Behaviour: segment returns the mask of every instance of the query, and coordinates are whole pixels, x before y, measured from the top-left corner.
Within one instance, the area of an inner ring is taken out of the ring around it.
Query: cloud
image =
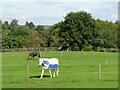
[[[34,3],[40,4],[49,5],[49,6],[61,3],[59,2],[36,2]]]
[[[112,18],[117,20],[118,19],[118,15],[114,14],[111,16]]]
[[[90,0],[92,1],[88,0],[1,0],[0,2],[119,2],[119,0]]]
[[[15,8],[16,8],[16,5],[5,3],[3,4],[2,5],[2,6],[8,8],[8,7]]]
[[[112,21],[115,22],[115,21],[119,19],[117,19],[118,13],[118,9],[117,4],[119,3],[115,2],[108,2],[110,3],[107,2],[104,2],[100,3],[100,5],[96,8],[92,8],[91,11],[93,17],[98,18],[104,20]]]
[[[42,24],[51,24],[55,23],[54,24],[64,19],[62,18],[67,15],[67,13],[71,12],[82,11],[82,10],[92,14],[93,17],[105,20],[111,21],[115,21],[117,16],[117,2],[92,2],[88,1],[90,2],[64,2],[66,3],[60,2],[33,2],[35,3],[29,2],[25,2],[9,3],[9,2],[4,4],[2,7],[2,11],[3,11],[0,15],[1,16],[2,14],[2,19],[10,20],[11,19],[15,19],[13,18],[19,19],[20,23],[25,23],[27,20],[34,21],[34,23],[39,24],[39,23]]]
[[[45,17],[30,17],[22,19],[19,20],[19,24],[20,23],[28,21],[31,21],[37,25],[52,25],[59,22],[63,20],[63,18],[59,17],[47,17],[43,16]]]
[[[61,9],[63,9],[63,11],[76,11],[77,9],[77,7],[73,6],[65,6]]]

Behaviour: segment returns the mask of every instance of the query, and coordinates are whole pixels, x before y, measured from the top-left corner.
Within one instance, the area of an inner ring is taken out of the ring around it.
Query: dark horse
[[[68,51],[68,46],[62,46],[57,49],[60,51]]]
[[[40,58],[40,53],[38,52],[31,52],[30,54],[29,52],[28,59],[29,60],[33,57],[38,56],[36,57]]]

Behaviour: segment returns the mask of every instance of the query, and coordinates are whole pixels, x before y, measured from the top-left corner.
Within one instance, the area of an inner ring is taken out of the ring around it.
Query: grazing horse
[[[45,69],[49,69],[50,76],[52,77],[51,69],[55,70],[54,71],[53,77],[58,76],[58,70],[59,62],[57,58],[50,58],[52,59],[44,58],[40,58],[39,61],[39,65],[43,66],[42,67],[42,73],[40,78],[44,77],[43,76],[44,72]]]
[[[40,58],[40,53],[38,52],[31,52],[30,54],[29,52],[28,59],[29,60],[33,57],[38,56],[36,57]]]

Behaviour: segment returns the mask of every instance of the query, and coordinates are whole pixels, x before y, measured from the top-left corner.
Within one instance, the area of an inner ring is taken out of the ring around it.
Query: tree
[[[117,41],[117,47],[120,48],[120,20],[119,20],[115,22],[115,24],[117,27],[117,36],[118,34]]]
[[[102,48],[117,48],[117,44],[118,34],[118,25],[111,22],[100,20],[96,20],[97,24],[99,25],[98,28],[101,34],[101,35],[103,42],[101,45]]]
[[[2,46],[2,21],[0,19],[0,49]]]
[[[54,47],[60,47],[58,46],[68,47],[70,51],[71,50],[95,50],[98,48],[119,48],[120,46],[119,42],[120,38],[118,27],[119,25],[119,21],[114,22],[116,23],[101,20],[99,19],[95,20],[89,13],[82,11],[80,12],[71,12],[66,15],[64,19],[64,21],[59,22],[53,25],[47,30],[44,29],[44,26],[40,25],[39,24],[36,28],[32,21],[29,24],[28,20],[25,25],[18,25],[18,20],[14,19],[10,22],[10,25],[6,20],[3,24],[1,20],[0,21],[0,44],[2,41],[3,48],[20,48],[24,47],[33,48],[40,48],[41,46]]]
[[[25,30],[26,31],[30,30],[30,28],[28,26],[24,25],[22,27],[21,25],[21,30]]]
[[[60,32],[60,26],[61,26],[63,22],[58,22],[60,23],[57,23],[50,27],[47,31],[46,37],[47,39],[47,46],[53,46],[51,47],[57,46],[58,47],[62,45],[61,43]]]
[[[43,29],[44,31],[44,26],[40,25],[39,24],[35,30],[39,32],[40,33],[42,33]]]
[[[2,41],[2,48],[21,48],[25,46],[26,39],[24,37],[20,36],[12,37],[14,36],[9,36],[5,37]]]
[[[0,19],[0,29],[2,29],[2,21]]]
[[[26,30],[16,30],[11,33],[9,33],[9,36],[20,36],[24,37],[28,36],[28,31]]]
[[[43,45],[44,47],[47,46],[45,47],[56,46],[51,44],[55,43],[54,44],[56,43],[51,40],[53,40],[52,35],[50,30],[44,30],[42,35],[41,35],[43,40],[45,41]]]
[[[12,31],[12,33],[9,33],[9,36],[16,36],[20,35],[20,36],[24,37],[28,36],[28,30],[27,26],[18,26],[21,27],[17,30]]]
[[[99,32],[96,26],[97,26],[96,23],[96,22],[89,13],[83,11],[79,12],[71,12],[66,15],[65,20],[58,24],[56,29],[53,29],[53,32],[56,32],[56,30],[58,34],[57,35],[56,40],[58,36],[59,40],[59,43],[62,45],[70,46],[68,47],[72,50],[82,50],[82,49],[86,50],[86,47],[89,47],[89,49],[96,49],[98,46],[100,42],[99,40],[100,40]]]
[[[36,26],[33,24],[33,22],[28,23],[28,20],[25,25],[29,27],[31,29],[32,29]]]
[[[31,48],[40,48],[41,45],[45,43],[44,42],[39,36],[39,33],[37,31],[33,30],[29,31],[29,36],[27,38],[27,47],[29,48],[33,47]]]
[[[10,25],[9,25],[8,21],[5,21],[2,25],[2,29],[6,30],[9,29],[10,29]]]
[[[19,30],[20,28],[20,26],[18,24],[18,20],[14,19],[13,19],[10,24],[10,29],[13,33],[14,30]]]
[[[0,19],[0,33],[2,37],[2,21]]]

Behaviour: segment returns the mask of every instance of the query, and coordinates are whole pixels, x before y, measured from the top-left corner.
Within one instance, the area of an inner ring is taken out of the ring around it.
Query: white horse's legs
[[[56,69],[54,69],[54,72],[53,77],[55,77],[56,71]]]
[[[44,73],[44,69],[42,69],[42,73],[40,78],[42,78]]]
[[[50,68],[49,71],[51,77],[52,79],[52,74]]]
[[[57,69],[55,69],[54,72],[54,76],[52,77],[58,76],[58,74],[59,70]]]
[[[54,72],[53,77],[58,76],[58,74],[59,70],[57,69],[55,69]],[[42,78],[44,73],[44,69],[42,69],[42,73],[40,78]],[[50,68],[49,71],[51,77],[52,79],[52,74]]]
[[[59,76],[58,74],[59,70],[57,68],[56,70],[56,75]]]

